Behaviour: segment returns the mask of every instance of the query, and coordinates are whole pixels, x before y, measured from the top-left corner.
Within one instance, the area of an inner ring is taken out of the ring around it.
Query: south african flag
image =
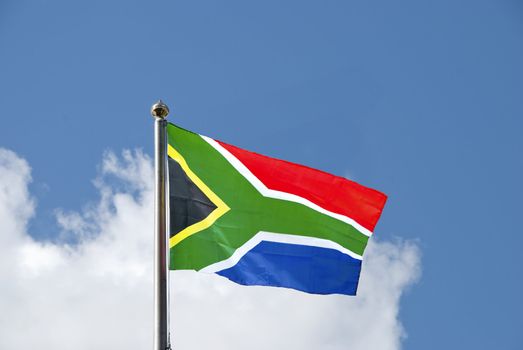
[[[240,284],[285,287],[316,294],[356,294],[364,250],[385,204],[386,195],[346,179],[304,166],[254,153],[183,129],[168,123],[168,152],[170,224],[170,270],[188,269],[218,274]]]

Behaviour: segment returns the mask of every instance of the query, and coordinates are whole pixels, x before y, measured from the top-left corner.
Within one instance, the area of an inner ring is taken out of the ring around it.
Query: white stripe
[[[214,273],[233,267],[241,260],[241,258],[261,242],[263,241],[301,245],[333,249],[358,260],[362,260],[362,256],[355,253],[349,250],[335,242],[329,240],[312,237],[301,236],[286,234],[260,231],[235,251],[229,258],[210,265],[200,270],[201,272]]]
[[[303,197],[293,194],[267,188],[246,166],[227,150],[214,140],[201,134],[200,136],[227,159],[231,165],[251,183],[263,196],[276,199],[280,199],[294,202],[302,204],[324,214],[346,223],[352,226],[363,234],[370,237],[372,232],[361,225],[351,218],[341,214],[335,213],[323,208]]]

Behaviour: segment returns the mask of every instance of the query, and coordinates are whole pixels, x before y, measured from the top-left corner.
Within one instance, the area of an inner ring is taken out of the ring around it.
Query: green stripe
[[[192,171],[230,207],[229,211],[208,228],[185,239],[171,249],[171,269],[194,269],[198,270],[211,264],[228,258],[241,246],[260,231],[290,234],[328,239],[335,242],[359,255],[363,254],[368,238],[350,225],[298,203],[277,199],[265,198],[217,151],[197,134],[184,130],[169,123],[168,130],[168,141],[185,159]]]

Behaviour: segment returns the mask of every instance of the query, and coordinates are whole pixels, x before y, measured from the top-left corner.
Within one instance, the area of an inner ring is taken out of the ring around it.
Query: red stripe
[[[341,177],[329,174],[325,172],[290,162],[269,157],[252,152],[218,141],[217,142],[232,154],[240,161],[262,182],[270,189],[286,192],[302,197],[329,211],[349,217],[372,232],[380,216],[387,198],[385,194]]]

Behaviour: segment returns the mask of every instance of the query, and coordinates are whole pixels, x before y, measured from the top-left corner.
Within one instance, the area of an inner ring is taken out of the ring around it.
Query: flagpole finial
[[[151,114],[154,118],[161,119],[166,119],[166,118],[169,113],[169,109],[167,105],[161,100],[160,100],[154,104],[151,108]]]

